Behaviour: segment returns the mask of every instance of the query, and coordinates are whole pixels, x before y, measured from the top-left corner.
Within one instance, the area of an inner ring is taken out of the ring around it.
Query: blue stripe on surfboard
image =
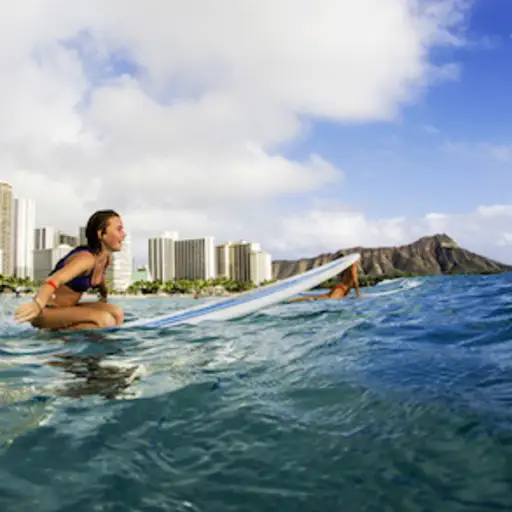
[[[143,327],[162,327],[182,322],[186,320],[212,312],[222,310],[233,306],[242,304],[265,297],[292,286],[302,281],[307,280],[317,275],[328,271],[334,267],[338,267],[344,258],[347,258],[347,267],[353,263],[352,259],[355,254],[351,254],[343,258],[336,260],[331,264],[323,265],[316,270],[306,274],[299,274],[295,279],[287,280],[273,286],[264,287],[256,291],[250,292],[245,296],[240,296],[205,306],[204,308],[197,309],[179,314],[171,315],[161,318],[134,321],[124,325],[124,327],[138,326]],[[360,259],[356,257],[355,261]]]
[[[319,267],[316,271],[311,272],[306,275],[302,274],[293,279],[284,281],[278,285],[270,286],[254,292],[249,292],[246,296],[236,297],[212,304],[206,306],[202,308],[177,314],[173,314],[165,317],[138,321],[133,322],[134,325],[145,327],[162,327],[182,322],[189,319],[209,313],[213,311],[217,311],[265,297],[292,286],[302,281],[307,280],[340,265],[341,258],[330,264]],[[348,255],[346,260],[351,261],[347,266],[353,263]],[[124,326],[128,327],[131,325],[127,324]]]

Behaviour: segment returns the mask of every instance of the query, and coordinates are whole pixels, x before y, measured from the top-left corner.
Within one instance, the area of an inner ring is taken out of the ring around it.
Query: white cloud
[[[444,151],[473,160],[478,159],[493,160],[498,162],[507,164],[512,162],[512,146],[487,142],[476,142],[452,141],[448,140],[443,143]]]
[[[275,229],[277,225],[300,233],[301,218],[285,217],[281,223],[275,205],[289,196],[299,196],[330,186],[344,174],[318,154],[298,163],[282,156],[281,147],[305,135],[310,118],[357,123],[393,119],[403,105],[414,100],[435,82],[457,78],[456,62],[435,67],[428,54],[435,45],[463,45],[461,30],[466,0],[329,0],[307,1],[205,0],[134,2],[94,0],[33,0],[14,4],[0,18],[2,44],[0,48],[0,164],[2,179],[13,182],[17,194],[36,198],[39,222],[70,230],[84,223],[88,214],[97,207],[118,207],[135,229],[134,240],[166,229],[230,238],[274,234],[267,240],[276,248],[289,249],[290,237]],[[350,223],[329,216],[327,226],[319,226],[323,214],[314,210],[304,214],[307,227],[318,226],[315,235],[319,248],[329,236],[329,228],[357,244],[377,239],[385,232],[388,240],[400,240],[407,235],[401,219],[372,223],[355,212]],[[365,236],[351,231],[353,224],[369,230]],[[126,64],[115,63],[122,56]]]
[[[509,233],[503,233],[499,239],[497,243],[498,246],[503,247],[512,247],[512,232],[507,232]]]
[[[500,145],[486,145],[487,148],[492,157],[499,161],[504,163],[508,163],[512,162],[512,146]]]
[[[478,215],[488,218],[507,218],[512,221],[512,205],[493,205],[491,206],[478,206],[477,211]]]
[[[420,218],[394,218],[373,220],[361,213],[346,210],[341,207],[336,209],[310,211],[306,213],[285,217],[273,233],[268,234],[267,244],[279,251],[287,251],[290,256],[297,253],[303,256],[313,256],[322,252],[333,252],[339,249],[358,246],[375,247],[408,244],[423,236],[444,233],[450,236],[462,247],[488,257],[494,258],[506,263],[512,264],[512,235],[509,230],[512,223],[512,205],[479,206],[474,211],[460,214],[450,214],[430,213]]]

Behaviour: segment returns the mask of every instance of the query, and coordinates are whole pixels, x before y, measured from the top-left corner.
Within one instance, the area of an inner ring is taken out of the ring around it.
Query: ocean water
[[[489,276],[434,277],[393,281],[365,290],[366,298],[277,305],[251,316],[231,321],[161,330],[137,329],[113,333],[42,334],[12,323],[12,312],[21,299],[1,297],[0,360],[0,508],[1,512],[98,511],[280,511],[436,512],[512,510],[512,274]],[[126,308],[127,319],[154,315],[195,304],[192,299],[113,300]]]

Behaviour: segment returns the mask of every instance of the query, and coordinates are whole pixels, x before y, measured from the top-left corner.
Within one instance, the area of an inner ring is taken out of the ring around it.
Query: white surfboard
[[[274,283],[253,289],[235,296],[177,311],[156,317],[136,320],[123,324],[120,328],[140,327],[163,328],[185,323],[194,324],[208,320],[227,320],[246,315],[266,307],[288,299],[300,293],[311,289],[338,274],[360,259],[360,253],[353,253],[324,265],[309,270],[305,272]]]

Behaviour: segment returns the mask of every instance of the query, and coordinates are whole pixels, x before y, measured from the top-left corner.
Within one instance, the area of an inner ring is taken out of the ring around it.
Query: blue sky
[[[344,126],[323,122],[315,123],[307,140],[298,142],[287,150],[291,157],[300,159],[312,151],[321,154],[346,172],[346,179],[340,186],[329,189],[327,196],[349,205],[362,208],[372,217],[412,215],[421,215],[429,212],[462,213],[470,211],[480,204],[505,204],[510,202],[512,186],[511,161],[502,162],[493,157],[488,146],[511,146],[512,80],[511,52],[512,48],[512,3],[508,0],[476,0],[468,19],[467,46],[435,54],[435,61],[442,63],[449,59],[460,64],[460,74],[458,79],[435,85],[417,102],[403,109],[397,121],[356,126]]]
[[[189,2],[154,0],[150,3],[128,3],[121,13],[114,3],[91,0],[86,11],[77,10],[72,3],[53,4],[38,17],[29,6],[20,4],[5,27],[6,51],[0,57],[3,80],[0,86],[0,167],[19,195],[36,199],[38,224],[70,231],[83,224],[93,208],[113,207],[124,213],[138,262],[147,260],[147,239],[169,229],[184,237],[212,235],[218,240],[248,239],[258,242],[275,257],[301,257],[358,245],[369,247],[409,243],[421,236],[444,231],[470,250],[512,263],[512,143],[510,124],[512,108],[510,55],[512,48],[512,0],[474,0],[468,10],[459,7],[470,0],[317,0],[292,0],[298,8],[290,10],[286,1],[256,3],[231,1],[226,12],[208,0]],[[430,84],[407,105],[396,100],[423,82],[430,64],[458,66],[458,75]],[[465,45],[438,44],[447,31],[463,39]],[[386,121],[375,122],[388,112],[397,112]],[[412,11],[411,5],[441,9]],[[56,182],[59,187],[60,204],[54,202]],[[309,160],[314,153],[335,167],[316,159]],[[337,169],[343,170],[344,178],[336,181]]]

